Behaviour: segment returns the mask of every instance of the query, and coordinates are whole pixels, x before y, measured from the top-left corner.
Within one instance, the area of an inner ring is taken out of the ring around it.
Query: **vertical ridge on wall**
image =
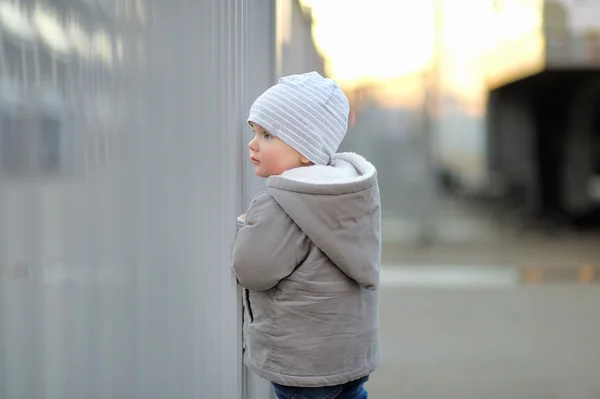
[[[99,65],[103,60],[83,60],[75,53],[64,56],[80,75],[76,86],[57,94],[80,120],[65,119],[65,130],[76,130],[85,144],[85,154],[64,154],[69,159],[83,158],[84,162],[52,174],[27,169],[27,174],[0,169],[0,363],[0,395],[3,399],[154,398],[242,398],[242,378],[238,287],[229,265],[230,249],[235,233],[235,218],[242,209],[242,119],[248,105],[247,88],[251,61],[248,56],[249,9],[257,0],[173,0],[120,0],[106,13],[97,13],[91,7],[87,16],[78,16],[82,29],[105,29],[111,46],[122,45],[122,50],[111,48],[114,63]],[[53,1],[51,13],[67,20],[82,10],[69,3]],[[111,158],[93,157],[105,144],[106,132],[118,132],[123,136],[111,137]],[[40,44],[42,66],[51,48]],[[270,37],[254,35],[254,39],[269,46]],[[110,91],[103,89],[103,83],[121,82]],[[29,12],[24,1],[15,1],[20,11]],[[272,81],[252,82],[266,88]],[[18,65],[21,57],[9,60],[9,65]],[[1,99],[9,92],[0,85]],[[58,76],[57,87],[68,84]],[[32,94],[37,84],[30,76]],[[9,109],[1,103],[0,112]]]

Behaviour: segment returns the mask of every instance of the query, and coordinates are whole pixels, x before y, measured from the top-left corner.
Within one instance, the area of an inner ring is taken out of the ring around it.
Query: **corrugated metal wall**
[[[11,82],[14,92],[3,86],[3,97],[16,97],[13,114],[5,115],[0,133],[5,153],[46,145],[45,140],[67,141],[68,134],[80,138],[83,145],[65,149],[55,156],[58,167],[46,167],[44,151],[28,153],[28,166],[3,164],[0,198],[0,393],[2,399],[47,398],[241,398],[242,392],[238,289],[228,264],[236,217],[243,209],[242,163],[245,145],[242,134],[252,86],[267,88],[273,78],[251,74],[262,67],[248,51],[250,38],[268,48],[272,31],[250,31],[249,7],[268,7],[269,1],[199,1],[125,0],[93,3],[74,0],[65,2],[46,1],[42,9],[18,2],[11,12],[32,25],[41,17],[46,25],[67,26],[73,22],[90,41],[75,42],[75,33],[38,30],[31,42],[6,28],[19,18],[2,20],[3,82]],[[42,116],[52,108],[43,102],[38,83],[44,83],[58,105],[57,130],[44,127]],[[23,74],[28,59],[39,60],[41,73]],[[82,162],[64,162],[72,158]]]

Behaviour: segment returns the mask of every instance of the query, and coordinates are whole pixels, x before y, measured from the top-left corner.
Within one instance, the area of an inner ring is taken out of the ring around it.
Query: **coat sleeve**
[[[243,287],[253,291],[262,291],[270,289],[277,285],[279,281],[291,274],[293,271],[308,254],[309,240],[296,224],[284,211],[267,191],[259,194],[252,202],[246,214],[245,224],[239,229],[233,248],[232,266],[239,282]]]

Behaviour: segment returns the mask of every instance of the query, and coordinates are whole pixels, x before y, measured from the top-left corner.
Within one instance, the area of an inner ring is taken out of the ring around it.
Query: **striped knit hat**
[[[314,163],[320,165],[328,165],[339,146],[346,133],[349,113],[349,101],[337,83],[333,80],[322,77],[317,71],[298,75],[293,75],[281,78],[278,83],[270,88],[255,101],[250,110],[248,121],[257,123],[274,136],[279,138]]]

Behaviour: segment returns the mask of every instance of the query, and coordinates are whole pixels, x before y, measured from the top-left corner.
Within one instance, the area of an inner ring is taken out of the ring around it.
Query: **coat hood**
[[[381,214],[380,197],[375,167],[361,156],[353,153],[341,153],[335,155],[330,166],[317,165],[293,169],[267,179],[267,188],[272,197],[315,245],[341,270],[349,277],[365,288],[373,290],[378,288],[381,256]]]

